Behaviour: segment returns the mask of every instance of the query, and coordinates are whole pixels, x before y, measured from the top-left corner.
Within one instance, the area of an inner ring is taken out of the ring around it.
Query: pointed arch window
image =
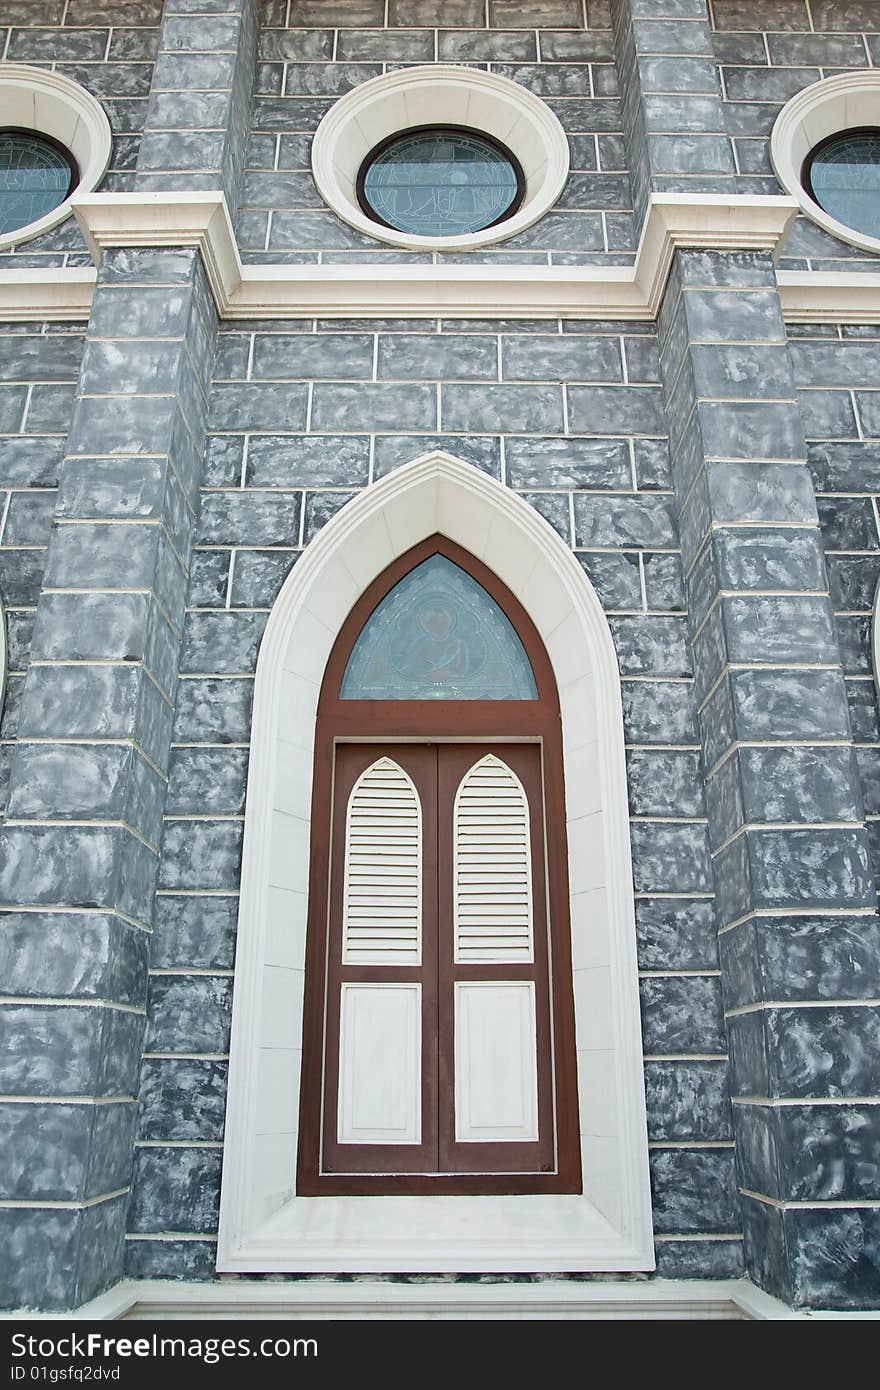
[[[563,840],[546,829],[565,822],[558,695],[547,655],[530,618],[492,572],[452,542],[436,535],[392,563],[357,602],[340,632],[326,668],[316,726],[310,890],[297,1191],[302,1195],[390,1193],[487,1193],[574,1192],[581,1191],[566,849]]]

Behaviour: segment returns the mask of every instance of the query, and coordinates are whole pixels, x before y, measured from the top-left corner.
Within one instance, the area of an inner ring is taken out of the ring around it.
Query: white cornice
[[[314,1280],[290,1283],[272,1283],[241,1280],[225,1284],[213,1282],[124,1281],[65,1316],[69,1319],[98,1321],[189,1318],[200,1320],[229,1319],[423,1319],[628,1320],[878,1320],[878,1310],[850,1312],[791,1308],[744,1279],[732,1280],[693,1280],[605,1281],[543,1280],[539,1282],[458,1283]],[[43,1315],[26,1312],[0,1313],[0,1318],[59,1318],[57,1313]]]
[[[97,265],[105,248],[143,246],[196,247],[201,251],[219,314],[225,319],[319,317],[571,317],[601,320],[644,320],[656,317],[674,250],[680,247],[722,250],[757,249],[775,252],[798,208],[794,199],[782,196],[653,195],[634,266],[545,266],[474,263],[458,264],[242,265],[224,198],[220,192],[172,193],[85,194],[74,199],[74,211]],[[880,322],[880,274],[780,272],[779,281],[786,318],[796,321]],[[0,319],[67,319],[87,317],[96,273],[84,268],[0,271]]]

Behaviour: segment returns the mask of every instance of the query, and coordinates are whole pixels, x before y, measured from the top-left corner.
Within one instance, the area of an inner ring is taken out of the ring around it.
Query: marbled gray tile
[[[241,853],[242,823],[238,820],[171,820],[166,823],[159,882],[163,888],[193,890],[220,890],[237,888]]]
[[[299,493],[262,492],[252,489],[228,490],[204,493],[198,535],[199,542],[215,545],[295,545],[299,536],[301,498]]]
[[[707,831],[704,823],[670,824],[646,821],[632,823],[630,829],[633,852],[633,875],[636,892],[649,894],[664,892],[687,894],[711,891],[712,882]]]
[[[150,983],[148,1017],[144,1048],[147,1053],[225,1053],[228,1049],[231,1003],[231,979],[226,975],[207,975],[161,974],[152,976]]]
[[[655,1142],[664,1140],[701,1142],[726,1140],[732,1137],[726,1063],[723,1059],[718,1061],[650,1061],[645,1063],[645,1077],[649,1139]]]
[[[640,982],[643,1046],[646,1054],[725,1053],[726,1044],[719,979],[713,975],[678,977],[643,977]]]
[[[125,1247],[125,1273],[133,1279],[189,1279],[210,1282],[214,1278],[216,1267],[216,1241],[212,1239],[201,1240],[190,1238],[177,1240],[163,1236],[152,1239],[145,1237],[127,1240]]]
[[[526,336],[522,337],[506,336],[501,339],[502,374],[505,380],[556,381],[587,381],[592,382],[623,381],[619,339],[615,337],[576,335],[558,335],[550,337]]]
[[[318,384],[314,387],[311,422],[312,429],[322,431],[354,430],[433,429],[437,427],[437,404],[436,389],[431,385],[378,383],[352,384]]]
[[[497,431],[501,426],[513,433],[536,433],[561,432],[563,427],[563,408],[561,387],[550,385],[519,386],[506,384],[480,385],[458,384],[441,388],[441,421],[444,429],[459,431]]]
[[[576,557],[596,590],[603,608],[607,611],[624,610],[639,610],[642,605],[641,581],[638,556],[631,553],[617,555],[604,552],[577,552]]]
[[[369,379],[372,374],[373,352],[373,337],[368,335],[338,334],[276,334],[256,335],[254,342],[252,375],[254,379]]]
[[[655,1230],[659,1233],[679,1234],[708,1232],[731,1233],[740,1230],[740,1214],[734,1167],[734,1152],[732,1147],[703,1150],[674,1149],[655,1149],[650,1156]]]
[[[140,1080],[138,1134],[141,1139],[152,1141],[167,1139],[177,1142],[215,1141],[223,1139],[226,1095],[227,1065],[221,1062],[198,1059],[146,1058],[142,1064]]]
[[[794,1298],[798,1304],[820,1308],[875,1309],[880,1295],[880,1220],[876,1209],[820,1209],[797,1209],[785,1213],[786,1246],[791,1251]]]
[[[570,427],[577,432],[620,434],[665,434],[666,426],[659,389],[649,386],[639,387],[617,386],[573,386],[568,390],[569,418]]]
[[[238,814],[243,811],[247,763],[247,751],[239,748],[205,749],[186,747],[173,749],[170,761],[166,808],[167,815],[204,814]]]
[[[232,607],[257,608],[272,608],[284,581],[301,552],[296,550],[274,551],[244,550],[237,550],[230,597]]]
[[[718,970],[718,961],[716,927],[713,902],[708,899],[672,899],[659,897],[654,899],[640,898],[635,904],[639,965],[641,970]]]
[[[273,384],[265,382],[247,383],[217,383],[213,388],[211,402],[211,428],[218,430],[259,428],[265,430],[301,430],[306,426],[307,390],[306,385],[291,385],[281,391]]]
[[[0,1247],[4,1252],[0,1264],[0,1303],[7,1308],[19,1307],[23,1304],[32,1309],[66,1309],[77,1304],[76,1270],[81,1213],[73,1209],[44,1209],[0,1208]]]
[[[700,760],[698,751],[631,750],[627,756],[627,770],[630,808],[632,816],[697,817],[704,815],[701,790]]]
[[[623,494],[604,495],[591,493],[576,495],[574,504],[576,544],[585,548],[596,547],[670,548],[676,546],[677,538],[671,498],[663,496]]]
[[[496,478],[501,477],[500,442],[499,436],[462,435],[377,435],[374,439],[373,479],[381,478],[400,466],[433,450],[442,450]]]
[[[149,1148],[136,1150],[129,1218],[129,1230],[134,1233],[155,1231],[163,1234],[171,1232],[214,1233],[217,1228],[221,1155],[219,1149],[187,1148]]]
[[[379,336],[377,364],[379,378],[425,380],[496,380],[498,375],[498,338],[489,336],[445,334],[391,334]]]
[[[181,659],[181,672],[199,675],[253,673],[256,661],[256,656],[266,620],[265,615],[236,612],[216,613],[195,612],[188,615]]]

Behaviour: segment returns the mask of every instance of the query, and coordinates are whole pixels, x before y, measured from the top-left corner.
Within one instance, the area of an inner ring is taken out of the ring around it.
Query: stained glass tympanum
[[[809,192],[821,208],[847,227],[874,237],[880,237],[880,128],[843,132],[824,142],[813,151],[808,160],[806,173]]]
[[[378,700],[536,700],[535,677],[521,640],[499,605],[475,579],[443,555],[435,554],[406,574],[374,609],[361,631],[350,656],[341,685],[341,699]]]
[[[455,236],[480,231],[513,214],[522,200],[523,180],[516,160],[507,150],[486,137],[464,129],[431,128],[404,133],[384,143],[366,158],[358,180],[358,196],[365,211],[373,218],[394,229],[422,236]]]
[[[62,150],[47,140],[27,132],[0,129],[0,235],[10,233],[37,221],[62,203],[70,192],[73,180],[72,164]]]

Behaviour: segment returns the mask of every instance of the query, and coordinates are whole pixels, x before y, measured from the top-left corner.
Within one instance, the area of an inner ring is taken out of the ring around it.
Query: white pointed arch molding
[[[618,669],[612,639],[598,599],[573,556],[547,522],[517,496],[470,465],[435,452],[405,466],[358,495],[321,530],[288,577],[267,624],[257,668],[243,859],[217,1266],[221,1272],[564,1271],[644,1270],[654,1267],[625,768]],[[437,532],[451,538],[489,566],[525,606],[546,645],[559,689],[563,726],[583,1187],[579,1195],[297,1197],[295,1186],[313,739],[319,687],[335,637],[356,599],[393,559]]]

